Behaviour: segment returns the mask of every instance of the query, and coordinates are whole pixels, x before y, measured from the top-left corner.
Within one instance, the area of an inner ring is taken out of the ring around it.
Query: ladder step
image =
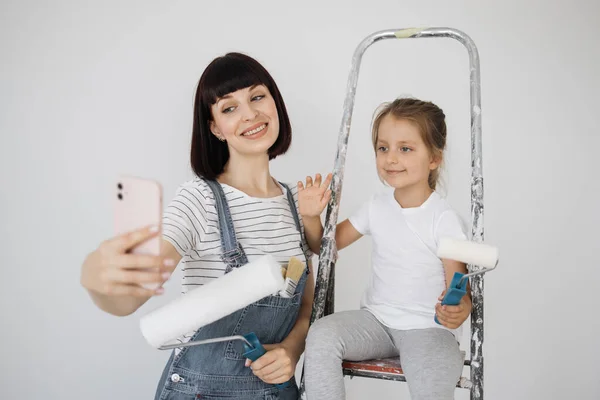
[[[381,379],[400,381],[406,381],[400,364],[400,360],[397,356],[393,358],[380,359],[361,361],[343,361],[342,366],[344,375],[351,376],[357,376]]]
[[[392,358],[378,359],[362,361],[343,361],[342,366],[344,376],[357,377],[361,377],[379,379],[406,382],[406,378],[404,374],[401,366],[399,357],[394,357]],[[471,384],[470,380],[462,376],[457,384],[457,387],[464,388],[470,388]],[[469,360],[465,361],[465,365],[470,365]],[[465,352],[461,352],[464,360]]]

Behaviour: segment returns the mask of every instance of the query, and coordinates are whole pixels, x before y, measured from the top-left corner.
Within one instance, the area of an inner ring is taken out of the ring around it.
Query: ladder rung
[[[360,361],[343,361],[342,366],[344,376],[371,378],[405,382],[406,379],[401,367],[399,357],[395,357],[391,358]],[[471,383],[466,377],[461,377],[460,381],[457,383],[457,387],[464,388],[470,388]],[[468,366],[470,362],[469,360],[465,360],[464,364]],[[463,350],[462,354],[464,360],[465,354]]]
[[[406,381],[401,367],[399,358],[394,358],[381,359],[353,362],[355,361],[344,361],[342,364],[344,375],[366,377],[399,381]]]

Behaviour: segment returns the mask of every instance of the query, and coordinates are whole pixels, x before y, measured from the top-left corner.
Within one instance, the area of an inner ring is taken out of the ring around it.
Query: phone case
[[[162,240],[160,232],[162,232],[162,186],[157,182],[153,180],[127,176],[121,176],[115,185],[115,192],[114,196],[115,206],[115,235],[119,235],[152,225],[158,226],[160,230],[158,235],[132,249],[131,253],[139,254],[160,255],[161,245]]]

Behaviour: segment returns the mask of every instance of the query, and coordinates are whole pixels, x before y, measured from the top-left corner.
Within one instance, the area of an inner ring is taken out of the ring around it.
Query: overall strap
[[[287,191],[287,198],[290,208],[293,217],[298,231],[300,234],[301,240],[299,244],[302,251],[304,255],[307,267],[309,264],[310,260],[307,254],[307,251],[304,245],[304,241],[301,226],[299,217],[298,213],[292,193],[289,187],[285,183],[279,182]]]
[[[298,213],[296,208],[294,199],[290,189],[285,183],[279,182],[286,190],[287,194],[287,198],[290,208],[293,217],[296,225],[297,230],[301,233],[302,233],[299,217]]]
[[[229,207],[227,203],[226,197],[220,183],[214,180],[210,180],[204,179],[214,194],[216,208],[217,212],[222,250],[222,260],[229,266],[238,266],[246,264],[248,260],[236,237],[233,221]]]

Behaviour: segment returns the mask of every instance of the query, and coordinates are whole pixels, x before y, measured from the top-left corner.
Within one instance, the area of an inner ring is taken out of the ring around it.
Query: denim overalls
[[[183,348],[177,355],[173,352],[164,370],[157,389],[155,400],[229,399],[252,400],[298,399],[298,390],[293,377],[291,386],[280,391],[274,385],[265,383],[253,374],[250,368],[245,366],[242,341],[230,341]],[[213,323],[199,329],[190,340],[198,340],[235,335],[243,335],[254,331],[262,344],[273,344],[283,342],[295,324],[299,311],[303,292],[307,279],[308,267],[300,280],[292,298],[285,298],[275,295],[266,297]],[[232,219],[225,195],[220,184],[215,181],[205,180],[213,192],[217,209],[222,251],[222,260],[227,266],[226,273],[233,268],[241,267],[249,261],[236,238]],[[287,198],[298,230],[301,234],[300,223],[292,194],[286,185],[282,184],[287,191]],[[303,249],[301,241],[298,245]]]

